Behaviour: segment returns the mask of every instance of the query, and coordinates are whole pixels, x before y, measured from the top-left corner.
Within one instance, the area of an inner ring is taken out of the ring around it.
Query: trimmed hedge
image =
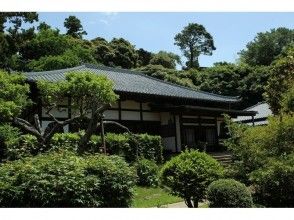
[[[145,134],[132,134],[126,133],[122,134],[108,133],[105,136],[106,147],[107,149],[107,153],[111,155],[118,155],[124,157],[127,162],[132,163],[136,161],[142,157],[147,159],[156,161],[157,163],[161,163],[163,160],[163,148],[161,136],[157,136]],[[53,138],[51,143],[54,148],[65,148],[76,149],[78,141],[80,137],[77,133],[63,133],[59,134],[55,134]],[[97,135],[93,135],[90,140],[88,144],[88,152],[98,152],[102,145],[101,137]]]
[[[135,163],[135,167],[137,174],[138,179],[137,180],[137,184],[141,186],[157,186],[158,184],[158,173],[159,169],[155,162],[150,160],[144,159],[140,159]]]
[[[251,194],[248,188],[243,184],[233,179],[221,179],[211,183],[208,188],[208,192],[207,194],[209,202],[209,207],[218,208],[224,208],[222,207],[229,208],[250,208],[253,206],[253,202]]]
[[[39,155],[33,157],[6,163],[0,166],[0,207],[126,207],[130,206],[133,193],[136,177],[132,169],[120,157],[116,156],[94,155],[81,157],[72,152],[66,151],[55,152]]]

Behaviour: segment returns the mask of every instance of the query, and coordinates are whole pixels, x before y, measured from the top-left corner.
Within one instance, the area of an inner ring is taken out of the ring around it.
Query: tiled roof
[[[254,118],[255,120],[258,119],[264,119],[265,122],[267,117],[268,118],[271,114],[272,116],[272,111],[270,110],[269,105],[265,102],[259,102],[261,103],[257,103],[257,104],[243,110],[246,111],[256,111],[257,113]],[[249,116],[239,116],[234,120],[237,121],[244,121],[251,120],[251,117]],[[260,122],[259,124],[261,124]]]
[[[94,73],[98,75],[106,75],[109,79],[114,81],[114,90],[117,92],[126,92],[131,93],[144,94],[167,97],[181,98],[195,100],[202,100],[218,102],[236,102],[240,101],[238,97],[226,96],[219,95],[206,92],[200,91],[164,81],[151,77],[139,72],[128,70],[116,68],[112,68],[101,66],[97,66],[89,64],[85,64],[77,67],[65,69],[49,71],[37,72],[29,72],[25,73],[25,75],[29,81],[43,80],[54,81],[64,80],[66,73],[73,71],[77,72],[82,71],[88,71]]]

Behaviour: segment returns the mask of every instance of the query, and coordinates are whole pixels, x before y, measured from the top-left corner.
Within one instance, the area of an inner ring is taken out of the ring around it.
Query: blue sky
[[[199,60],[201,66],[211,66],[213,63],[222,61],[235,62],[238,57],[238,52],[245,47],[248,42],[252,40],[257,33],[267,31],[273,28],[281,27],[294,28],[294,13],[203,13],[199,12],[189,13],[149,13],[146,12],[142,13],[39,13],[39,20],[44,21],[54,27],[60,28],[61,32],[65,32],[63,25],[64,19],[70,15],[75,15],[80,19],[85,31],[89,34],[84,38],[91,39],[100,36],[110,41],[114,37],[122,37],[128,40],[138,48],[143,48],[149,51],[156,52],[163,50],[170,51],[182,55],[180,50],[174,44],[174,36],[178,33],[189,23],[193,22],[204,25],[207,31],[213,36],[216,48],[212,56],[207,56],[201,55]]]

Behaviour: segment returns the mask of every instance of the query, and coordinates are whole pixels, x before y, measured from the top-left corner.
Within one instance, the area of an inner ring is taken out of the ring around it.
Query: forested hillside
[[[189,23],[179,34],[170,37],[174,38],[174,43],[183,53],[179,55],[159,48],[157,54],[142,48],[138,48],[129,41],[118,36],[110,40],[99,37],[99,31],[94,39],[86,39],[87,32],[83,28],[80,20],[74,16],[70,16],[64,20],[65,33],[39,20],[37,13],[19,13],[0,13],[0,68],[9,71],[39,71],[73,67],[84,63],[88,63],[137,70],[157,78],[193,88],[218,94],[242,97],[243,101],[239,108],[244,108],[263,100],[269,95],[264,95],[266,88],[273,89],[267,84],[276,80],[276,71],[281,63],[288,55],[293,53],[294,30],[283,28],[273,29],[263,33],[257,33],[255,38],[239,53],[239,59],[234,63],[219,62],[210,67],[203,68],[198,59],[200,55],[211,55],[217,49],[214,45],[213,36],[208,33],[203,25],[195,23]]]

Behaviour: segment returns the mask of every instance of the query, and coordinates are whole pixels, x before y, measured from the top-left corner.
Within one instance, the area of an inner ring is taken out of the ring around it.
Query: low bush
[[[94,155],[81,157],[72,152],[66,151],[55,151],[48,153],[42,154],[32,157],[5,163],[0,166],[0,207],[126,207],[130,206],[133,193],[133,187],[135,183],[135,175],[133,171],[120,157],[116,156]]]
[[[218,180],[211,183],[208,188],[207,197],[209,201],[209,207],[218,208],[226,207],[231,208],[249,208],[253,206],[253,202],[252,197],[250,192],[245,185],[235,180],[231,179],[220,179],[222,180]]]
[[[7,141],[7,146],[6,159],[9,160],[15,160],[20,159],[26,157],[37,155],[42,149],[39,147],[37,139],[35,136],[28,134],[24,135],[22,135],[15,139],[8,142]]]
[[[7,151],[8,145],[9,145],[17,140],[21,134],[21,132],[16,128],[8,124],[1,124],[0,127],[0,160],[6,159],[7,157]]]
[[[58,149],[67,149],[76,150],[78,149],[78,145],[80,138],[79,134],[77,133],[55,133],[51,140],[51,144],[53,149],[57,148]]]
[[[157,186],[158,182],[158,173],[159,169],[156,163],[153,161],[145,159],[139,159],[135,164],[135,168],[137,173],[138,181],[137,179],[137,184],[140,186]]]
[[[161,171],[160,177],[162,184],[170,188],[173,194],[177,196],[182,197],[185,201],[188,207],[198,207],[198,202],[202,200],[205,196],[206,190],[209,184],[223,176],[223,169],[221,165],[214,159],[206,153],[200,152],[194,150],[188,151],[186,150],[179,155],[166,162]]]

